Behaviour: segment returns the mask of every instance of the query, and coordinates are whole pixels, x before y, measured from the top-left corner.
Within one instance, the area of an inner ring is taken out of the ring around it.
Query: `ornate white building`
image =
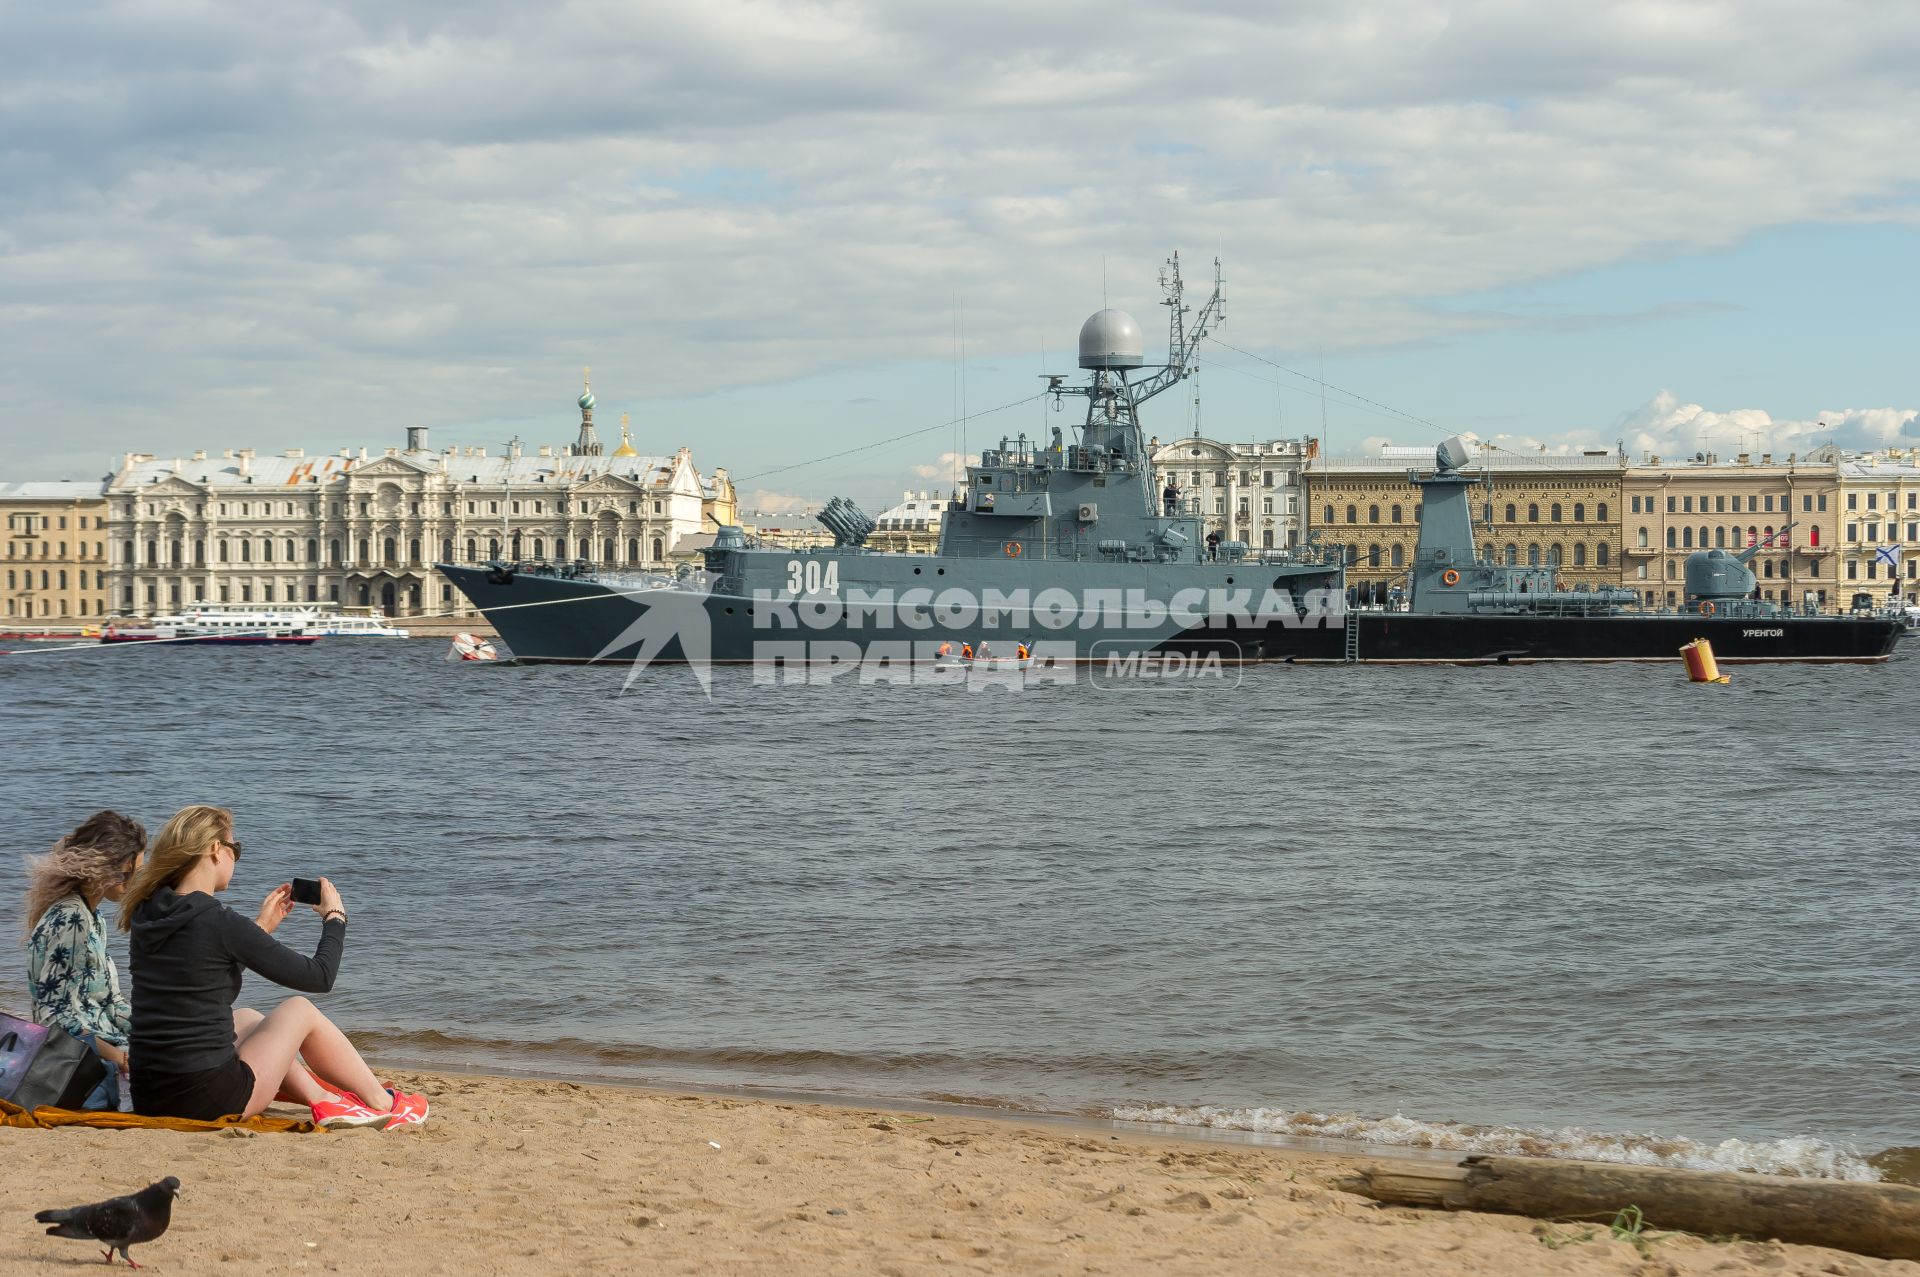
[[[1245,542],[1254,549],[1285,549],[1297,546],[1300,536],[1301,471],[1315,449],[1314,441],[1305,439],[1234,443],[1190,436],[1164,444],[1155,439],[1148,441],[1155,469],[1156,491],[1163,491],[1170,480],[1179,488],[1183,505],[1190,503],[1223,540]]]
[[[901,502],[877,516],[875,530],[867,543],[875,549],[891,551],[925,553],[938,549],[941,526],[950,499],[934,493],[906,491]]]
[[[429,450],[426,427],[408,428],[406,444],[370,457],[364,448],[308,458],[300,448],[262,458],[249,449],[166,460],[130,453],[106,487],[110,537],[108,606],[115,612],[150,614],[203,601],[262,604],[325,601],[384,608],[390,615],[468,611],[464,598],[432,570],[433,562],[507,559],[586,560],[603,565],[665,566],[680,541],[734,520],[734,492],[724,468],[702,477],[685,447],[669,457],[642,456],[624,435],[620,448],[603,456],[592,425],[592,391],[580,396],[582,423],[574,446],[524,451],[516,442],[502,456],[481,446]]]

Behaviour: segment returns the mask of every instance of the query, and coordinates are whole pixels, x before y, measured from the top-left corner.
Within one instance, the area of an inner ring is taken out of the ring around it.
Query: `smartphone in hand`
[[[291,884],[291,899],[294,904],[315,905],[321,903],[321,886],[318,880],[295,878]]]

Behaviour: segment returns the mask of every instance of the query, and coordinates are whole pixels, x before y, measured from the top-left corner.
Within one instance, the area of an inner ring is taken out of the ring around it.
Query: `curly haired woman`
[[[99,907],[102,901],[119,901],[142,856],[147,838],[142,824],[112,811],[102,811],[85,821],[44,855],[27,857],[28,884],[25,909],[29,983],[35,1022],[61,1029],[90,1046],[108,1066],[107,1076],[83,1104],[88,1108],[115,1108],[122,1097],[121,1081],[127,1068],[130,1015],[107,944]]]

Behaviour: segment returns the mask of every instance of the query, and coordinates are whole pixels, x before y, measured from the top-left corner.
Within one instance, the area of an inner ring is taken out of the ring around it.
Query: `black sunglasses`
[[[242,843],[238,840],[228,839],[223,844],[230,850],[236,863],[242,854]]]

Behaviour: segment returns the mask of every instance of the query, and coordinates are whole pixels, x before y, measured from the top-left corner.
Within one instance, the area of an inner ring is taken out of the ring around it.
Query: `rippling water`
[[[437,642],[328,641],[308,651],[125,648],[0,658],[16,850],[37,851],[99,805],[123,807],[154,826],[187,801],[234,806],[247,851],[232,903],[248,910],[267,887],[295,874],[333,876],[354,915],[346,963],[329,1011],[382,1052],[418,1060],[991,1102],[1234,1127],[1860,1174],[1850,1152],[1913,1144],[1920,1024],[1910,726],[1920,715],[1920,663],[1911,651],[1881,667],[1738,667],[1728,687],[1693,687],[1672,667],[1258,668],[1224,681],[997,688],[755,685],[747,670],[718,669],[710,704],[685,670],[649,670],[623,695],[618,671],[445,665]],[[303,912],[282,935],[309,945],[318,925]],[[0,881],[17,916],[17,858]],[[277,996],[250,978],[249,1001]]]

